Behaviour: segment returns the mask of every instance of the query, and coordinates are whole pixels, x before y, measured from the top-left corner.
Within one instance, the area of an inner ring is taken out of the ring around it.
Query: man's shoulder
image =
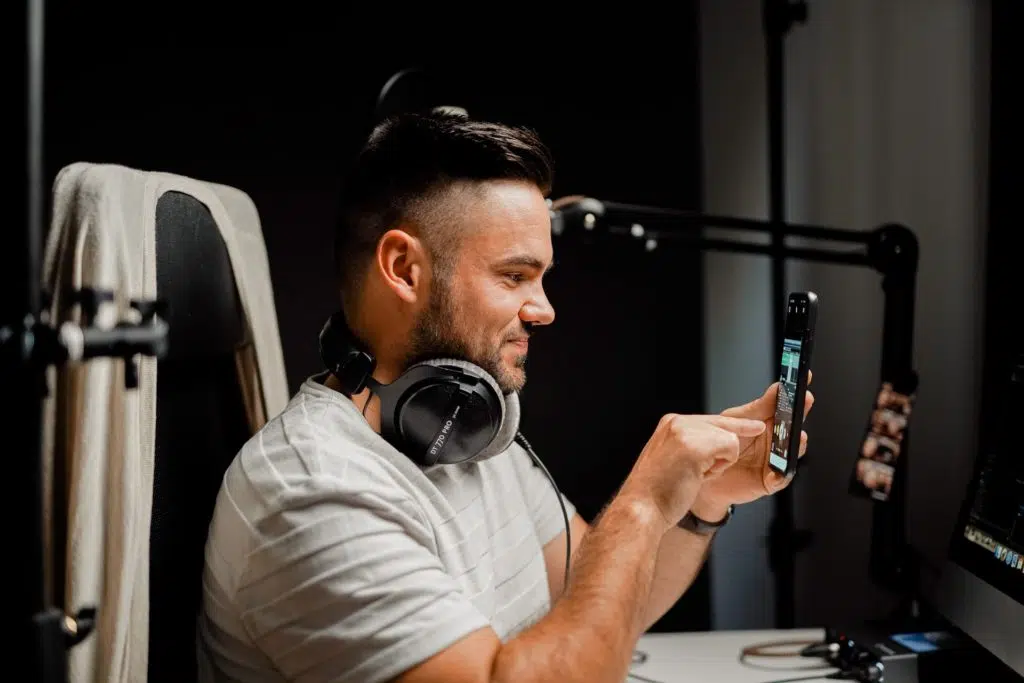
[[[407,476],[383,450],[380,438],[366,425],[360,426],[353,416],[362,417],[352,405],[346,406],[334,397],[318,397],[316,392],[299,391],[281,413],[271,419],[243,445],[224,474],[209,531],[209,542],[216,546],[220,555],[241,563],[258,547],[289,534],[291,530],[322,517],[328,508],[336,512],[368,513],[418,521],[420,517],[416,508]]]
[[[400,480],[385,451],[383,441],[372,431],[353,404],[346,398],[308,379],[281,413],[272,418],[243,445],[225,476],[225,486],[230,486],[240,479],[270,499],[288,492],[295,495],[314,493],[326,486],[339,485],[363,487],[396,485]]]

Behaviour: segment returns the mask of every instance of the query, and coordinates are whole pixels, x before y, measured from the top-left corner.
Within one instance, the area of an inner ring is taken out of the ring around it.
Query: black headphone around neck
[[[330,373],[337,378],[343,392],[350,397],[368,387],[380,399],[381,435],[398,450],[422,467],[481,461],[505,451],[516,438],[519,421],[519,405],[517,393],[503,394],[494,378],[483,369],[465,360],[448,358],[428,360],[414,365],[389,384],[382,384],[372,377],[376,364],[375,356],[354,336],[340,310],[328,319],[318,337],[321,358]]]

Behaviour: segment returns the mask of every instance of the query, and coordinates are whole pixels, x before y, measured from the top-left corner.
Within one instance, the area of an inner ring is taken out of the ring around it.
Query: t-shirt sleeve
[[[432,536],[410,498],[392,498],[365,491],[345,491],[325,485],[309,487],[317,493],[297,494],[256,527],[262,541],[249,556],[236,593],[245,629],[285,679],[299,683],[373,683],[389,680],[488,624],[487,620],[464,595],[431,549]]]
[[[542,470],[533,461],[530,455],[516,443],[511,454],[514,460],[514,464],[533,523],[541,545],[545,545],[565,530],[565,520],[553,485]],[[576,511],[574,506],[564,494],[559,493],[565,508],[568,519],[571,520]]]

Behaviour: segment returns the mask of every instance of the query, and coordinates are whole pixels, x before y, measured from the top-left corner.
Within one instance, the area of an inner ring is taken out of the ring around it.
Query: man
[[[571,580],[564,586],[565,536],[559,503],[550,484],[517,444],[485,461],[421,469],[381,437],[380,405],[366,389],[349,397],[333,375],[308,379],[286,409],[246,444],[225,475],[208,538],[200,632],[203,681],[304,681],[436,683],[623,681],[638,637],[676,601],[696,576],[714,533],[691,523],[697,518],[714,525],[727,517],[730,507],[775,492],[787,484],[766,468],[776,385],[757,400],[719,415],[665,416],[641,451],[628,478],[591,527],[584,523],[567,500],[572,540]],[[378,360],[373,378],[386,385],[417,361],[439,357],[460,357],[486,370],[506,395],[523,388],[530,334],[556,317],[542,284],[553,257],[547,194],[552,181],[548,150],[528,131],[447,115],[409,116],[388,121],[374,131],[346,185],[337,253],[342,306],[350,329]]]

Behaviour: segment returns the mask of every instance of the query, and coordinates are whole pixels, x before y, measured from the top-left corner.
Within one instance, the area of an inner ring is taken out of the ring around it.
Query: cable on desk
[[[781,640],[750,645],[742,649],[739,658],[741,663],[754,668],[766,668],[752,665],[743,660],[747,657],[799,657],[801,649],[806,646],[818,643],[818,641],[798,640]],[[839,680],[853,678],[848,672],[837,671],[829,674],[819,673],[814,675],[794,677],[769,681],[765,683],[795,683],[801,681]],[[647,652],[636,649],[632,657],[632,665],[647,663],[648,657]],[[661,682],[629,671],[627,675],[627,680],[633,680],[642,683],[661,683]],[[812,671],[820,669],[835,669],[827,664],[813,667],[800,667],[794,671]],[[797,650],[778,652],[767,652],[768,649],[787,646],[799,648]]]
[[[741,657],[755,656],[770,657],[800,657],[800,650],[804,647],[817,644],[820,641],[814,640],[780,640],[770,642],[758,643],[744,647],[741,652]],[[777,652],[769,652],[769,648],[787,647],[785,646],[800,648],[796,650]]]
[[[774,680],[766,683],[794,683],[802,681],[810,681],[826,679],[830,680],[845,679],[852,678],[844,672],[836,672],[836,673],[825,675],[820,675],[806,676]],[[631,672],[627,674],[627,680],[635,680],[644,683],[662,683],[654,679],[648,678]]]
[[[809,676],[794,677],[790,678],[774,680],[766,683],[794,683],[804,681],[819,681],[824,679],[831,680],[848,679],[853,677],[845,672],[836,672],[831,674],[820,674]],[[640,683],[661,683],[661,682],[635,673],[629,672],[627,675],[627,680],[631,680],[640,681]]]
[[[647,653],[641,650],[634,650],[631,665],[643,664],[646,663],[649,657]],[[631,672],[627,674],[627,680],[631,679],[645,683],[662,683],[659,681],[652,679]]]
[[[753,644],[742,648],[738,658],[739,663],[745,667],[767,671],[784,671],[797,672],[825,670],[835,668],[826,662],[811,666],[787,667],[786,668],[765,666],[749,661],[749,658],[759,657],[774,658],[800,658],[802,649],[809,645],[816,644],[820,641],[800,640],[780,640]],[[770,651],[776,648],[796,648],[777,651]]]
[[[654,679],[648,678],[631,672],[627,674],[627,680],[634,680],[639,681],[642,683],[662,683]]]

